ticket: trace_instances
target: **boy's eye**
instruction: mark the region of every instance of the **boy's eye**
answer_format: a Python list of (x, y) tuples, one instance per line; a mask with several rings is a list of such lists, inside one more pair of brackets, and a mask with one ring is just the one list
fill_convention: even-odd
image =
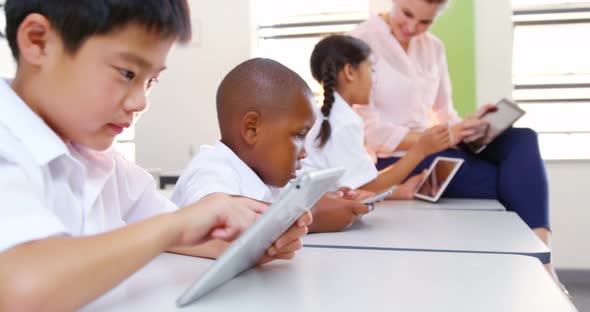
[(136, 75), (132, 72), (128, 70), (119, 68), (120, 69), (118, 69), (120, 73), (126, 80), (130, 81), (134, 79)]

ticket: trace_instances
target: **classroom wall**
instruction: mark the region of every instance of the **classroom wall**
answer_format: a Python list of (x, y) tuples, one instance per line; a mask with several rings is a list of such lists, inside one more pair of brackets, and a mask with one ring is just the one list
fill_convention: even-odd
[(512, 80), (512, 55), (513, 43), (512, 45), (513, 32), (510, 0), (501, 0), (489, 1), (475, 0), (475, 35), (476, 75), (477, 104), (481, 105), (485, 103), (494, 103), (503, 97), (512, 98), (513, 87)]
[(547, 161), (546, 165), (549, 179), (550, 195), (551, 219), (553, 234), (553, 259), (558, 269), (577, 269), (590, 270), (590, 199), (588, 195), (590, 188), (590, 161)]
[(451, 2), (432, 27), (431, 32), (440, 38), (445, 44), (448, 63), (451, 80), (454, 87), (453, 92), (453, 96), (454, 106), (462, 117), (468, 114), (472, 114), (475, 110), (477, 105), (476, 100), (476, 68), (475, 45), (475, 35), (474, 0), (457, 0)]
[(150, 96), (151, 104), (148, 112), (143, 115), (136, 129), (137, 163), (147, 168), (160, 168), (166, 171), (179, 171), (184, 167), (201, 144), (213, 144), (219, 137), (215, 105), (215, 96), (217, 87), (225, 75), (236, 65), (248, 59), (251, 53), (250, 2), (243, 0), (238, 1), (228, 0), (207, 1), (203, 0), (190, 0), (194, 27), (194, 41), (189, 47), (179, 47), (171, 53), (168, 59), (168, 69), (162, 77)]

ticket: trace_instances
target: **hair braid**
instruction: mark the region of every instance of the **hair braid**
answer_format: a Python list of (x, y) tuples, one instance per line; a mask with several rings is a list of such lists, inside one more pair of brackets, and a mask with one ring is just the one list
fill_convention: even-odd
[(331, 58), (327, 58), (323, 64), (321, 69), (322, 77), (322, 81), (324, 92), (324, 97), (323, 104), (321, 108), (321, 111), (324, 117), (321, 126), (319, 133), (316, 140), (319, 140), (319, 146), (322, 147), (326, 144), (329, 139), (331, 135), (331, 126), (328, 118), (329, 118), (335, 99), (334, 95), (336, 84), (337, 69), (335, 63)]

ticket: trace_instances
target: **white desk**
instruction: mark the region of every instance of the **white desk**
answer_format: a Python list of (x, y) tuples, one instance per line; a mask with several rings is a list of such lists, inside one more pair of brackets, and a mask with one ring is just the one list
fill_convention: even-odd
[(550, 250), (528, 227), (514, 212), (415, 209), (386, 207), (380, 204), (376, 209), (346, 231), (337, 233), (323, 233), (306, 235), (302, 240), (305, 246), (312, 247), (354, 248), (368, 249), (429, 251), (462, 252), (514, 254), (527, 255), (536, 257), (544, 263), (550, 262)]
[[(574, 307), (553, 282), (539, 261), (530, 257), (502, 255), (461, 254), (453, 253), (391, 252), (364, 250), (324, 249), (304, 248), (292, 262), (281, 261), (248, 271), (202, 298), (194, 304), (180, 310), (205, 312), (222, 311), (250, 311), (254, 312), (273, 311), (289, 312), (372, 311), (476, 311), (480, 312), (515, 311), (574, 311)], [(81, 311), (176, 311), (175, 300), (212, 262), (207, 260), (164, 254), (108, 294)]]
[(385, 207), (424, 209), (462, 210), (472, 210), (479, 211), (477, 210), (492, 211), (506, 211), (506, 209), (498, 200), (482, 199), (470, 199), (448, 198), (442, 198), (436, 203), (432, 203), (420, 200), (392, 200), (384, 201), (381, 205)]

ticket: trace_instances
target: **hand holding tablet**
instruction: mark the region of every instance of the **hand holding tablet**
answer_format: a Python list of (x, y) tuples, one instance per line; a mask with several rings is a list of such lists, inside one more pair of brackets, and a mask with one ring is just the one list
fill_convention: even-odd
[(509, 128), (519, 119), (525, 114), (525, 111), (523, 110), (514, 103), (506, 99), (503, 99), (497, 103), (495, 110), (490, 110), (480, 118), (484, 120), (488, 123), (488, 127), (485, 136), (475, 141), (465, 143), (466, 146), (475, 153), (479, 153), (485, 149), (487, 145), (493, 141), (497, 137)]
[(257, 222), (232, 243), (207, 272), (188, 289), (177, 301), (177, 306), (185, 306), (196, 300), (210, 291), (222, 285), (240, 273), (255, 265), (268, 248), (283, 233), (304, 213), (310, 209), (340, 178), (344, 173), (345, 169), (328, 169), (311, 172), (306, 172), (292, 182), (282, 191), (278, 200), (272, 204)]

